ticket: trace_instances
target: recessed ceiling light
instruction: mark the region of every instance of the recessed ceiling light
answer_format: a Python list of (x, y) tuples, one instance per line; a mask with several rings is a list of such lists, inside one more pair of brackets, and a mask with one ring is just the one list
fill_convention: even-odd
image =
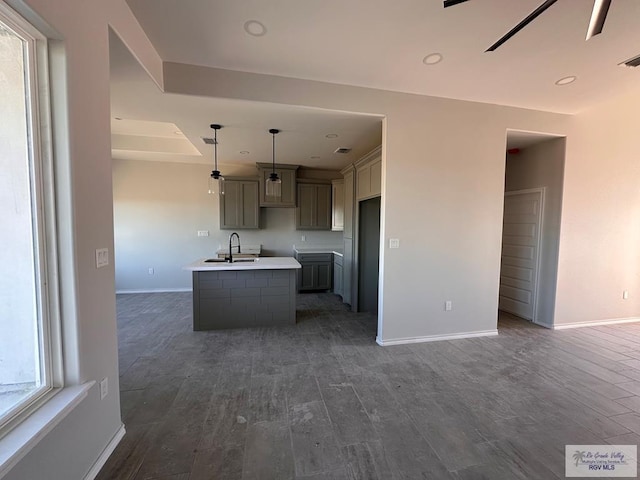
[(256, 20), (250, 20), (244, 23), (244, 29), (247, 34), (257, 37), (264, 36), (267, 32), (265, 25), (260, 22)]
[(328, 134), (324, 136), (327, 138), (337, 138), (338, 136), (337, 134), (333, 133), (332, 134)]
[(555, 84), (559, 86), (567, 85), (572, 83), (578, 78), (575, 76), (567, 76), (556, 81)]
[(442, 54), (438, 53), (431, 53), (423, 58), (423, 63), (426, 65), (434, 65), (442, 61), (444, 59), (443, 58)]
[(174, 134), (177, 135), (183, 135), (183, 133), (179, 131), (175, 131)]
[(246, 155), (250, 153), (249, 151), (240, 151), (239, 153), (242, 155)]

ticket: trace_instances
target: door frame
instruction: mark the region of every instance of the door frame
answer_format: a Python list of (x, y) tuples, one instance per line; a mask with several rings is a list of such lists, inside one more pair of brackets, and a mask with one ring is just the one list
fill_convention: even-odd
[[(536, 187), (536, 188), (508, 191), (504, 191), (504, 197), (530, 194), (535, 193), (540, 193), (540, 206), (538, 215), (539, 219), (539, 226), (536, 237), (537, 247), (537, 257), (535, 263), (536, 272), (535, 276), (532, 317), (531, 322), (543, 326), (547, 324), (539, 323), (538, 318), (539, 284), (541, 261), (541, 244), (542, 234), (544, 227), (544, 219), (545, 199), (546, 187)], [(500, 260), (502, 264), (502, 239), (504, 234), (504, 199), (503, 202), (503, 227), (501, 235), (501, 253)], [(498, 296), (500, 296), (500, 280), (499, 282)], [(500, 277), (502, 273), (502, 265), (500, 271)]]

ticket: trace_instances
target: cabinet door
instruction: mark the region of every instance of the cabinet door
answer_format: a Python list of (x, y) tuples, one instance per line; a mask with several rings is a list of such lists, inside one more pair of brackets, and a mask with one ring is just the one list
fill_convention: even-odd
[(316, 282), (317, 272), (316, 264), (306, 264), (302, 263), (301, 266), (302, 267), (298, 272), (298, 290), (312, 290), (316, 288), (315, 286)]
[(240, 217), (239, 222), (240, 228), (251, 229), (255, 229), (259, 228), (259, 190), (257, 182), (241, 182), (241, 207), (239, 210)]
[(296, 228), (299, 230), (331, 230), (331, 186), (328, 184), (320, 184), (298, 183), (298, 205), (296, 215)]
[(315, 288), (319, 290), (330, 290), (332, 287), (332, 268), (333, 264), (329, 262), (330, 263), (318, 264), (316, 272), (317, 278), (316, 276), (317, 283)]
[(240, 182), (230, 181), (228, 180), (224, 182), (224, 194), (219, 196), (220, 206), (220, 229), (226, 229), (237, 228), (239, 220), (238, 219), (239, 205), (241, 201), (241, 186)]
[(296, 207), (296, 170), (292, 169), (282, 169), (276, 168), (276, 172), (281, 180), (281, 197), (266, 196), (266, 182), (273, 169), (264, 168), (260, 168), (260, 207)]
[(224, 185), (225, 194), (220, 196), (220, 229), (259, 229), (258, 185), (258, 181), (250, 181), (225, 180)]
[(331, 185), (326, 185), (316, 185), (316, 209), (316, 216), (315, 229), (324, 230), (331, 230)]
[(293, 170), (288, 170), (285, 169), (277, 171), (279, 176), (282, 180), (282, 195), (280, 199), (281, 206), (296, 207), (296, 172)]
[(381, 158), (371, 164), (370, 172), (370, 195), (374, 196), (377, 195), (381, 195)]
[(357, 170), (357, 180), (356, 184), (357, 194), (357, 199), (361, 199), (369, 197), (371, 194), (371, 165), (365, 165)]
[(354, 182), (355, 178), (353, 170), (344, 175), (344, 237), (349, 238), (353, 238), (353, 217), (355, 197), (354, 193)]
[(345, 190), (344, 180), (332, 181), (332, 224), (331, 231), (344, 231), (344, 188)]
[(310, 229), (315, 228), (316, 218), (316, 194), (315, 185), (309, 184), (303, 184), (301, 183), (297, 185), (298, 191), (297, 223), (297, 229)]

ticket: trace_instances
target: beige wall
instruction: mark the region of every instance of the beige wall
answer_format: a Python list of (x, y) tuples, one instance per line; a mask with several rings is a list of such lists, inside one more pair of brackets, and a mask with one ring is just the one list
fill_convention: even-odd
[(53, 114), (56, 155), (56, 173), (61, 282), (65, 375), (66, 385), (79, 384), (108, 377), (110, 390), (106, 398), (101, 401), (97, 385), (90, 390), (87, 397), (38, 443), (4, 478), (8, 480), (42, 479), (59, 480), (82, 479), (87, 473), (121, 426), (118, 384), (118, 370), (113, 261), (109, 266), (98, 270), (95, 266), (95, 249), (106, 247), (113, 253), (113, 208), (111, 179), (108, 24), (112, 24), (158, 77), (161, 70), (160, 60), (143, 33), (124, 0), (104, 2), (96, 0), (62, 0), (53, 2), (46, 0), (9, 0), (10, 4), (37, 25), (52, 39)]
[(507, 154), (507, 160), (505, 182), (505, 191), (512, 191), (544, 187), (545, 191), (542, 221), (542, 235), (539, 247), (540, 263), (538, 282), (536, 321), (549, 327), (553, 325), (557, 279), (558, 255), (560, 236), (563, 176), (565, 151), (565, 138), (560, 138), (544, 142), (521, 150), (519, 154)]
[[(622, 97), (596, 107), (577, 116), (575, 134), (567, 138), (558, 284), (555, 317), (555, 326), (563, 324), (640, 317), (640, 162), (637, 143), (640, 120), (640, 93)], [(631, 292), (628, 300), (622, 298), (623, 289)]]
[[(113, 169), (116, 284), (116, 291), (162, 290), (191, 289), (191, 274), (181, 268), (200, 258), (215, 256), (217, 250), (228, 245), (230, 230), (219, 230), (219, 197), (207, 194), (207, 182), (211, 169), (210, 165), (124, 160), (113, 160)], [(260, 208), (261, 230), (238, 230), (242, 245), (262, 245), (264, 256), (292, 256), (294, 244), (301, 246), (341, 246), (343, 235), (339, 232), (295, 231), (295, 208)], [(250, 167), (234, 170), (221, 165), (225, 174), (256, 176), (257, 169)], [(340, 178), (339, 172), (303, 172), (317, 177)], [(196, 237), (199, 230), (209, 230), (209, 237)], [(153, 275), (147, 274), (150, 267), (155, 269)], [(307, 241), (300, 241), (303, 234)]]

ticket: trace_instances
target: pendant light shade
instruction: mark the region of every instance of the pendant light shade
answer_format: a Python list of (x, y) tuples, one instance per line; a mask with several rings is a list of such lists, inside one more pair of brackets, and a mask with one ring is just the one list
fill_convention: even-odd
[(270, 129), (269, 132), (272, 136), (272, 172), (266, 180), (266, 187), (265, 191), (267, 196), (274, 197), (282, 197), (282, 190), (281, 186), (282, 182), (275, 170), (275, 135), (281, 132), (277, 129)]
[(208, 194), (215, 194), (224, 195), (224, 178), (218, 169), (217, 152), (218, 143), (217, 138), (217, 131), (223, 127), (218, 124), (213, 124), (209, 126), (214, 130), (214, 169), (211, 173), (209, 178), (208, 187)]

